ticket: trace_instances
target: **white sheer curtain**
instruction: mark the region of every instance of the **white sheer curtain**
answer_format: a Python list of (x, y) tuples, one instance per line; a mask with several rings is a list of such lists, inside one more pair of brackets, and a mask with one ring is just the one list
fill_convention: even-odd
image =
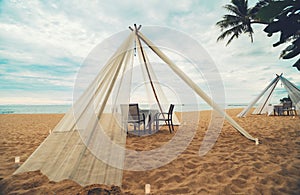
[(66, 114), (53, 131), (39, 147), (15, 173), (38, 170), (40, 170), (53, 181), (60, 181), (64, 179), (71, 179), (82, 185), (87, 185), (97, 183), (101, 183), (111, 185), (121, 185), (122, 181), (123, 168), (125, 155), (126, 133), (122, 121), (120, 104), (129, 104), (130, 97), (131, 75), (133, 60), (133, 51), (134, 33), (130, 33), (127, 39), (121, 45), (83, 94)]

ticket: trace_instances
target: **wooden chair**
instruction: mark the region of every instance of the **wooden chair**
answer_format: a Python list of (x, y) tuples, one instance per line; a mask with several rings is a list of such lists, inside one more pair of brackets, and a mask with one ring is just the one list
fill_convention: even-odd
[(159, 113), (155, 114), (154, 119), (156, 126), (156, 130), (160, 129), (159, 128), (159, 123), (160, 121), (164, 121), (168, 125), (170, 133), (172, 133), (173, 130), (174, 132), (174, 128), (172, 119), (174, 107), (174, 104), (170, 104), (169, 111), (166, 113)]
[[(129, 122), (130, 123), (134, 125), (134, 131), (136, 131), (137, 126), (140, 133), (140, 125), (143, 124), (144, 128), (144, 132), (145, 130), (145, 116), (144, 114), (140, 114), (138, 104), (130, 104), (128, 105), (121, 105), (122, 114), (129, 112), (128, 113), (128, 117), (126, 121), (126, 126)], [(128, 134), (128, 129), (127, 132)]]

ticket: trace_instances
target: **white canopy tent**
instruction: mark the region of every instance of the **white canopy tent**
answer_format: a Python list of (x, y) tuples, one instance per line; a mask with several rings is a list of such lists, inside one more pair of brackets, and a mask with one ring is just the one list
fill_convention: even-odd
[(286, 90), (296, 110), (299, 115), (300, 107), (300, 92), (299, 88), (295, 85), (282, 76), (282, 74), (280, 75), (276, 75), (276, 76), (269, 84), (252, 102), (241, 112), (236, 116), (240, 117), (244, 117), (249, 113), (251, 109), (256, 103), (260, 101), (260, 102), (252, 114), (271, 114), (269, 113), (268, 112), (268, 106), (275, 89), (280, 80)]
[[(76, 101), (71, 108), (57, 125), (53, 131), (28, 159), (22, 165), (14, 174), (29, 171), (39, 170), (54, 181), (60, 181), (64, 179), (71, 179), (82, 185), (98, 183), (110, 185), (121, 185), (124, 166), (126, 166), (126, 154), (125, 149), (127, 124), (124, 124), (124, 116), (127, 117), (129, 113), (121, 113), (120, 105), (130, 104), (130, 88), (133, 76), (133, 60), (136, 53), (139, 55), (141, 68), (143, 73), (150, 102), (154, 102), (153, 107), (160, 111), (166, 111), (169, 105), (166, 94), (164, 93), (156, 74), (148, 58), (147, 51), (151, 51), (164, 62), (163, 67), (168, 67), (178, 78), (182, 79), (187, 86), (198, 95), (229, 122), (234, 128), (244, 136), (258, 144), (258, 139), (253, 137), (237, 123), (207, 95), (200, 88), (190, 77), (173, 62), (170, 59), (165, 53), (140, 32), (140, 27), (131, 30), (129, 35), (113, 55), (107, 60), (106, 64), (97, 75), (88, 87)], [(150, 154), (144, 158), (151, 158)]]

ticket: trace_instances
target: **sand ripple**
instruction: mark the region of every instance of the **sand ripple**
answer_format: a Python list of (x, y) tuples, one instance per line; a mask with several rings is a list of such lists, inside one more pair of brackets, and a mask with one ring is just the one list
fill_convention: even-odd
[[(196, 120), (192, 120), (191, 126), (186, 126), (184, 130), (188, 133), (193, 127), (197, 128), (196, 135), (186, 149), (174, 160), (168, 164), (153, 170), (143, 171), (124, 171), (123, 176), (122, 192), (110, 187), (91, 186), (88, 190), (69, 180), (56, 183), (48, 180), (45, 176), (38, 172), (33, 172), (12, 176), (17, 167), (14, 163), (14, 156), (20, 156), (22, 161), (27, 158), (44, 139), (48, 135), (49, 129), (54, 127), (63, 115), (0, 115), (0, 128), (1, 132), (0, 147), (0, 191), (4, 194), (38, 194), (42, 192), (46, 194), (72, 194), (92, 192), (107, 192), (107, 190), (116, 194), (144, 194), (144, 188), (147, 183), (151, 184), (151, 194), (300, 194), (300, 118), (267, 116), (251, 116), (244, 118), (236, 118), (235, 115), (241, 110), (228, 110), (229, 114), (252, 135), (259, 138), (262, 143), (258, 146), (243, 137), (226, 122), (215, 145), (205, 156), (200, 157), (198, 153), (209, 123), (211, 119), (209, 111), (202, 112), (199, 119), (200, 123)], [(167, 129), (157, 134), (141, 138), (133, 136), (127, 138), (127, 148), (139, 151), (151, 150), (162, 146), (170, 140), (175, 134), (169, 134)], [(139, 160), (129, 156), (129, 162), (135, 165), (139, 165)], [(162, 155), (162, 160), (167, 155)], [(195, 114), (190, 112), (191, 117)]]

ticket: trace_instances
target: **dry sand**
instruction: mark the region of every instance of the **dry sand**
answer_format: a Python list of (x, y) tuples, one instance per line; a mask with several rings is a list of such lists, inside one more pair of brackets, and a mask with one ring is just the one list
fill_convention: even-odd
[[(65, 180), (57, 183), (50, 181), (38, 171), (13, 175), (12, 174), (18, 167), (14, 162), (16, 156), (20, 156), (22, 162), (30, 155), (49, 134), (49, 130), (54, 128), (63, 115), (55, 114), (18, 114), (0, 115), (0, 194), (89, 194), (144, 194), (144, 187), (147, 183), (151, 184), (151, 194), (300, 194), (300, 118), (288, 116), (256, 116), (252, 115), (245, 118), (236, 118), (235, 116), (240, 110), (234, 109), (227, 111), (238, 123), (252, 135), (260, 139), (261, 144), (257, 146), (252, 142), (242, 136), (226, 122), (217, 141), (211, 150), (205, 156), (199, 157), (198, 152), (211, 118), (209, 111), (202, 111), (197, 133), (187, 149), (172, 162), (159, 168), (142, 172), (124, 171), (122, 187), (95, 185), (83, 187), (70, 180)], [(165, 130), (151, 136), (143, 137), (128, 136), (126, 148), (138, 150), (150, 150), (160, 146), (169, 141), (174, 135)], [(198, 121), (193, 121), (192, 125), (196, 126)], [(188, 132), (190, 128), (183, 129)]]

